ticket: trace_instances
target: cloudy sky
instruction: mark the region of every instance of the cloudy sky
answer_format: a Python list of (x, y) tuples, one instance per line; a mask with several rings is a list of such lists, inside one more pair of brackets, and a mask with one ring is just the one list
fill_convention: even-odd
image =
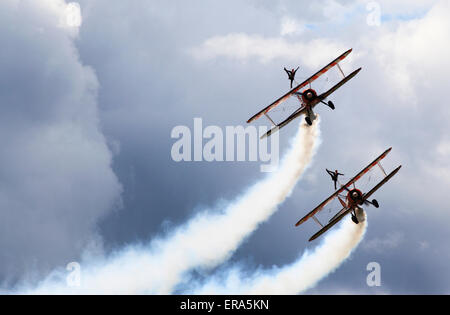
[[(296, 79), (304, 79), (350, 47), (354, 51), (341, 65), (346, 73), (362, 66), (360, 74), (331, 97), (337, 110), (318, 106), (317, 111), (321, 116), (321, 144), (312, 163), (289, 197), (269, 220), (263, 223), (219, 269), (239, 263), (247, 270), (289, 264), (306, 249), (315, 247), (306, 241), (317, 229), (311, 221), (297, 229), (293, 224), (332, 191), (332, 185), (324, 168), (337, 169), (350, 177), (388, 147), (394, 148), (383, 165), (389, 170), (402, 163), (403, 167), (396, 177), (375, 194), (381, 208), (367, 208), (368, 229), (364, 239), (349, 259), (336, 271), (305, 293), (450, 293), (449, 240), (450, 215), (446, 197), (450, 187), (450, 111), (447, 103), (450, 45), (450, 4), (446, 1), (407, 0), (387, 1), (344, 0), (298, 1), (289, 0), (189, 1), (159, 1), (79, 0), (76, 4), (58, 0), (3, 0), (0, 4), (0, 137), (2, 145), (0, 160), (0, 279), (6, 290), (23, 281), (37, 281), (53, 270), (82, 259), (83, 255), (108, 255), (130, 244), (144, 243), (173, 229), (204, 209), (216, 209), (265, 176), (260, 170), (260, 162), (175, 162), (171, 157), (173, 127), (183, 125), (193, 128), (194, 118), (202, 118), (204, 126), (242, 126), (250, 116), (288, 90), (289, 86), (283, 67), (300, 67)], [(382, 286), (370, 287), (366, 284), (367, 264), (377, 261), (381, 267)], [(297, 130), (295, 123), (280, 132), (282, 155)], [(209, 270), (193, 277), (206, 277), (219, 270)], [(336, 72), (325, 79), (336, 80)], [(317, 88), (331, 84), (324, 80)], [(363, 189), (375, 183), (362, 183)]]

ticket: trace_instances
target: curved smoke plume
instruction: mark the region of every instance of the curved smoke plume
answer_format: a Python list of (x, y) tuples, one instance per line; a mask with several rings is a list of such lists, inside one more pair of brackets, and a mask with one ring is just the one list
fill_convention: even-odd
[(298, 260), (291, 264), (286, 266), (273, 268), (270, 270), (261, 270), (250, 276), (243, 274), (243, 272), (236, 268), (231, 269), (227, 271), (220, 276), (216, 277), (204, 284), (197, 284), (193, 292), (197, 294), (244, 294), (259, 295), (282, 294), (297, 294), (311, 288), (321, 280), (339, 267), (350, 255), (362, 239), (366, 230), (367, 224), (367, 220), (357, 225), (347, 218), (346, 218), (339, 228), (328, 233), (320, 244), (310, 252), (306, 251)]
[(319, 142), (319, 125), (318, 118), (311, 127), (301, 124), (297, 134), (291, 143), (290, 149), (282, 160), (278, 169), (254, 185), (235, 201), (228, 204), (222, 213), (202, 212), (164, 237), (154, 240), (147, 246), (130, 246), (106, 259), (86, 262), (82, 263), (81, 286), (69, 288), (65, 282), (66, 272), (56, 272), (45, 280), (36, 289), (24, 291), (28, 293), (94, 293), (127, 294), (149, 293), (170, 294), (186, 273), (196, 268), (210, 268), (216, 266), (228, 258), (251, 233), (277, 210), (277, 206), (290, 194), (294, 186), (312, 159)]

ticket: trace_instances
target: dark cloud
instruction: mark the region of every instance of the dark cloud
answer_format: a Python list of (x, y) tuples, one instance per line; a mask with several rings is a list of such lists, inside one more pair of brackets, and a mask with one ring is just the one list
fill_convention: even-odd
[[(305, 77), (316, 69), (306, 57), (315, 55), (334, 57), (334, 53), (306, 46), (296, 61), (280, 56), (262, 65), (256, 57), (239, 60), (221, 56), (204, 60), (193, 57), (191, 49), (200, 47), (209, 38), (241, 33), (266, 39), (279, 38), (282, 17), (287, 16), (309, 25), (303, 32), (283, 38), (288, 44), (307, 43), (320, 39), (337, 47), (354, 47), (354, 52), (343, 66), (346, 71), (362, 65), (363, 71), (332, 97), (337, 110), (317, 109), (321, 115), (322, 145), (313, 164), (292, 195), (272, 218), (258, 229), (237, 252), (232, 261), (247, 261), (250, 269), (255, 265), (268, 266), (292, 262), (307, 245), (306, 241), (316, 227), (311, 224), (298, 229), (293, 226), (297, 219), (328, 195), (331, 185), (324, 168), (339, 168), (349, 177), (389, 146), (395, 147), (385, 164), (388, 170), (399, 164), (405, 165), (395, 179), (376, 194), (382, 208), (368, 211), (369, 226), (366, 239), (347, 262), (309, 293), (333, 292), (448, 293), (449, 272), (437, 253), (447, 253), (447, 207), (442, 201), (449, 186), (445, 171), (448, 167), (448, 109), (445, 103), (447, 62), (440, 63), (448, 49), (445, 38), (446, 23), (436, 9), (419, 21), (391, 21), (378, 27), (367, 26), (365, 3), (354, 1), (334, 1), (302, 2), (294, 1), (160, 2), (86, 1), (82, 0), (83, 24), (74, 48), (64, 32), (58, 29), (46, 36), (48, 47), (31, 35), (26, 35), (29, 24), (22, 25), (13, 32), (22, 35), (3, 39), (18, 45), (16, 37), (24, 39), (15, 51), (23, 71), (14, 71), (9, 60), (3, 63), (2, 99), (16, 105), (3, 114), (4, 126), (16, 131), (21, 129), (10, 117), (51, 123), (72, 118), (80, 112), (66, 112), (83, 105), (92, 109), (81, 112), (97, 144), (103, 141), (97, 130), (94, 97), (91, 93), (97, 89), (94, 75), (77, 61), (76, 49), (82, 62), (92, 68), (98, 81), (99, 122), (111, 149), (117, 151), (112, 167), (123, 186), (123, 208), (109, 214), (101, 220), (99, 229), (108, 250), (139, 240), (147, 240), (160, 232), (184, 221), (199, 209), (214, 208), (219, 201), (232, 199), (261, 176), (258, 163), (176, 163), (170, 158), (172, 128), (178, 125), (192, 126), (194, 117), (202, 117), (205, 125), (240, 125), (258, 109), (286, 90), (288, 83), (281, 68), (294, 62), (302, 66), (299, 75)], [(366, 264), (375, 260), (382, 265), (383, 286), (376, 290), (366, 286)], [(293, 125), (281, 131), (282, 149), (297, 128)], [(54, 63), (42, 63), (46, 59), (59, 61), (56, 75), (41, 79)], [(403, 237), (395, 246), (385, 240), (397, 232)], [(436, 48), (423, 55), (420, 47), (432, 45)], [(365, 246), (366, 241), (381, 246), (378, 251)], [(434, 27), (443, 32), (426, 37)], [(43, 99), (40, 106), (28, 106), (36, 100)], [(341, 10), (334, 15), (328, 14), (333, 7)], [(391, 8), (382, 1), (382, 10)], [(449, 9), (441, 3), (440, 12)], [(41, 93), (52, 86), (52, 93)], [(29, 50), (36, 51), (31, 60)], [(100, 165), (107, 165), (107, 157)]]
[[(154, 3), (150, 7), (142, 3), (131, 6), (98, 2), (94, 5), (86, 5), (87, 14), (78, 45), (83, 59), (95, 68), (100, 82), (100, 104), (106, 135), (120, 142), (121, 150), (115, 161), (114, 167), (125, 187), (124, 209), (107, 218), (101, 225), (108, 244), (113, 247), (141, 238), (148, 238), (161, 230), (163, 221), (181, 222), (197, 209), (213, 206), (220, 198), (230, 199), (258, 177), (258, 166), (253, 163), (173, 163), (169, 155), (171, 145), (170, 130), (180, 124), (191, 126), (193, 117), (203, 117), (205, 124), (224, 125), (240, 124), (255, 110), (285, 89), (282, 59), (262, 65), (252, 59), (244, 63), (223, 58), (202, 61), (192, 58), (189, 51), (211, 37), (237, 33), (256, 34), (276, 38), (280, 30), (280, 18), (286, 14), (282, 7), (290, 6), (290, 15), (302, 21), (316, 22), (324, 12), (306, 4), (267, 3), (257, 2), (195, 5)], [(422, 209), (429, 206), (417, 193), (423, 179), (422, 163), (434, 157), (428, 153), (436, 144), (436, 134), (441, 134), (448, 126), (435, 120), (428, 126), (424, 122), (429, 110), (421, 106), (410, 106), (411, 98), (403, 99), (391, 78), (399, 73), (389, 73), (389, 68), (380, 63), (379, 54), (385, 47), (377, 46), (385, 36), (397, 32), (391, 26), (371, 27), (366, 24), (366, 16), (364, 12), (351, 17), (349, 23), (338, 25), (331, 20), (328, 32), (334, 36), (327, 36), (327, 22), (321, 21), (321, 31), (311, 30), (303, 34), (296, 41), (313, 39), (319, 35), (332, 42), (339, 42), (355, 49), (351, 61), (354, 66), (363, 66), (363, 70), (356, 79), (333, 96), (338, 109), (332, 113), (321, 109), (323, 143), (317, 158), (306, 179), (299, 183), (293, 195), (270, 221), (264, 224), (239, 250), (233, 260), (251, 259), (256, 264), (266, 265), (287, 263), (296, 258), (314, 227), (293, 228), (291, 223), (326, 196), (331, 186), (323, 170), (327, 167), (343, 169), (350, 176), (387, 147), (393, 146), (394, 150), (386, 164), (389, 169), (400, 163), (406, 164), (397, 177), (377, 194), (384, 210), (369, 210), (370, 226), (366, 241), (400, 230), (406, 241), (382, 255), (361, 249), (337, 272), (318, 287), (325, 291), (328, 286), (365, 288), (365, 267), (369, 261), (379, 259), (388, 275), (383, 288), (390, 292), (434, 292), (445, 289), (445, 284), (429, 274), (420, 271), (440, 263), (433, 258), (410, 266), (408, 274), (402, 266), (415, 259), (417, 254), (409, 249), (426, 240), (431, 248), (444, 246), (441, 241), (426, 233), (418, 237), (416, 231), (423, 221)], [(428, 221), (439, 221), (445, 206), (435, 201)], [(283, 130), (283, 138), (293, 134), (295, 127), (290, 126)], [(299, 54), (299, 63), (305, 66), (304, 72), (313, 71)], [(432, 95), (445, 95), (444, 89), (437, 93), (430, 87), (427, 91)], [(414, 86), (421, 87), (417, 77), (411, 77)], [(392, 58), (401, 58), (401, 52), (392, 51)], [(436, 69), (436, 84), (443, 73)], [(445, 110), (440, 106), (432, 105), (434, 111)], [(371, 45), (365, 40), (367, 36), (375, 40)], [(415, 95), (420, 99), (424, 95), (423, 90)], [(313, 10), (318, 16), (305, 14)], [(414, 278), (415, 271), (421, 273), (420, 277)], [(436, 179), (428, 178), (427, 185)], [(444, 236), (446, 226), (441, 224)], [(401, 216), (391, 212), (401, 211)], [(387, 47), (387, 59), (391, 58)]]
[(97, 80), (92, 70), (81, 64), (73, 42), (74, 32), (58, 24), (65, 6), (57, 7), (63, 2), (46, 3), (4, 1), (1, 5), (1, 25), (0, 40), (4, 48), (0, 52), (0, 101), (2, 105), (0, 111), (0, 136), (2, 147), (0, 158), (0, 245), (2, 249), (0, 264), (0, 278), (4, 281), (14, 281), (29, 275), (51, 270), (57, 265), (64, 265), (77, 258), (87, 243), (96, 239), (96, 221), (114, 207), (120, 193), (120, 186), (111, 168), (111, 155), (99, 130), (96, 102)]

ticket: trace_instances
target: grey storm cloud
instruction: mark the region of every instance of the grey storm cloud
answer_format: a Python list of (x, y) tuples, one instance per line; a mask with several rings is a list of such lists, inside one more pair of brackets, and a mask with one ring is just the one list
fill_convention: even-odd
[[(427, 198), (421, 189), (438, 181), (435, 196), (442, 196), (449, 183), (428, 167), (435, 161), (446, 167), (442, 157), (437, 161), (436, 150), (446, 155), (446, 107), (438, 98), (445, 99), (445, 72), (434, 63), (439, 59), (446, 68), (445, 52), (448, 48), (441, 33), (432, 36), (436, 50), (428, 51), (433, 57), (419, 54), (434, 26), (444, 32), (443, 16), (426, 16), (429, 8), (418, 2), (409, 3), (409, 9), (420, 17), (373, 26), (367, 24), (368, 10), (364, 1), (331, 1), (315, 4), (282, 1), (266, 3), (252, 1), (208, 4), (204, 2), (182, 3), (141, 2), (131, 6), (116, 2), (82, 2), (85, 18), (78, 45), (84, 61), (95, 68), (101, 83), (100, 106), (106, 134), (119, 141), (121, 150), (113, 166), (124, 185), (124, 209), (106, 218), (101, 225), (106, 244), (113, 247), (138, 239), (146, 239), (184, 220), (197, 210), (213, 205), (220, 199), (230, 199), (257, 177), (258, 165), (250, 163), (174, 163), (169, 156), (171, 146), (170, 131), (176, 125), (192, 126), (192, 117), (202, 117), (205, 124), (224, 125), (241, 124), (258, 109), (286, 89), (286, 75), (280, 70), (284, 66), (300, 64), (299, 76), (304, 77), (343, 49), (355, 48), (344, 70), (362, 66), (364, 71), (332, 97), (338, 109), (332, 113), (322, 109), (324, 141), (314, 165), (279, 212), (244, 244), (233, 259), (268, 266), (293, 261), (304, 247), (297, 244), (314, 230), (312, 226), (302, 230), (290, 228), (295, 219), (325, 197), (330, 186), (324, 171), (325, 167), (342, 169), (349, 176), (389, 146), (395, 147), (385, 168), (405, 164), (399, 176), (377, 194), (385, 210), (369, 211), (370, 226), (367, 238), (382, 241), (398, 231), (405, 237), (394, 253), (390, 247), (380, 254), (365, 250), (356, 251), (351, 260), (318, 287), (326, 293), (328, 288), (371, 291), (365, 284), (366, 264), (380, 259), (386, 273), (385, 292), (433, 292), (446, 289), (445, 281), (436, 281), (432, 275), (421, 271), (432, 266), (442, 269), (445, 279), (450, 276), (437, 260), (416, 257), (420, 252), (445, 251), (445, 245), (438, 240), (448, 232), (441, 216), (449, 218), (439, 198)], [(240, 38), (256, 39), (258, 44), (283, 42), (286, 50), (297, 49), (298, 59), (294, 60), (290, 51), (262, 63), (260, 58), (228, 58), (222, 54), (205, 59), (195, 57), (191, 51), (201, 49), (210, 38), (225, 38), (231, 34), (240, 34)], [(295, 36), (280, 37), (280, 27), (284, 15), (311, 26)], [(399, 7), (382, 1), (381, 16), (402, 12)], [(435, 223), (440, 234), (428, 228), (417, 233), (417, 226)], [(295, 129), (287, 127), (282, 137), (289, 138)], [(400, 268), (411, 261), (416, 261), (410, 271)], [(328, 13), (339, 7), (341, 14), (333, 16)], [(428, 248), (418, 246), (425, 241), (432, 245)], [(410, 274), (414, 275), (410, 283), (403, 280)], [(324, 45), (308, 45), (320, 39)], [(440, 2), (441, 10), (445, 12), (445, 4)], [(437, 14), (439, 6), (429, 14)], [(430, 110), (440, 115), (430, 115)]]
[(0, 52), (0, 140), (1, 144), (0, 165), (0, 278), (4, 281), (11, 281), (46, 272), (58, 265), (63, 265), (77, 259), (85, 246), (96, 239), (96, 221), (114, 207), (120, 198), (121, 186), (111, 168), (112, 157), (100, 128), (96, 99), (98, 84), (94, 71), (81, 63), (74, 42), (75, 31), (63, 25), (66, 5), (61, 1), (2, 1), (0, 5), (0, 40), (2, 48)]
[[(443, 200), (450, 186), (448, 157), (450, 152), (447, 97), (449, 8), (445, 1), (431, 1), (427, 6), (421, 1), (379, 1), (381, 26), (367, 25), (367, 1), (225, 1), (212, 3), (204, 1), (142, 1), (80, 0), (83, 22), (78, 35), (58, 25), (53, 13), (26, 0), (17, 8), (12, 0), (3, 2), (0, 12), (2, 46), (11, 48), (0, 51), (1, 140), (4, 151), (0, 156), (1, 211), (5, 219), (1, 221), (3, 256), (0, 265), (3, 276), (34, 268), (34, 264), (52, 267), (77, 257), (88, 240), (98, 232), (108, 252), (137, 241), (148, 240), (182, 222), (199, 211), (232, 199), (261, 176), (258, 163), (175, 163), (170, 157), (172, 128), (178, 125), (192, 126), (194, 117), (201, 117), (206, 125), (241, 125), (258, 109), (286, 91), (288, 84), (283, 67), (300, 65), (299, 78), (307, 76), (342, 50), (353, 48), (352, 54), (343, 65), (345, 72), (360, 66), (364, 69), (347, 85), (333, 95), (336, 111), (320, 108), (322, 145), (313, 164), (277, 213), (251, 236), (231, 258), (231, 262), (242, 262), (246, 268), (280, 266), (294, 261), (307, 246), (306, 241), (316, 227), (311, 224), (300, 229), (292, 228), (295, 221), (328, 195), (332, 185), (323, 169), (337, 168), (349, 177), (389, 146), (394, 149), (384, 165), (387, 169), (404, 164), (397, 177), (377, 193), (381, 208), (367, 211), (369, 226), (365, 238), (347, 262), (309, 293), (436, 293), (449, 291), (448, 245), (441, 240), (448, 239), (448, 207)], [(367, 264), (374, 260), (382, 265), (382, 288), (370, 288), (366, 286)], [(258, 46), (259, 50), (237, 58), (232, 53), (236, 38)], [(215, 38), (228, 45), (229, 54), (215, 54), (219, 49), (206, 51), (208, 41)], [(285, 17), (303, 27), (284, 37), (281, 30)], [(288, 125), (280, 134), (282, 152), (296, 128)], [(123, 185), (122, 208), (113, 212), (121, 188), (119, 182)], [(216, 270), (197, 275), (200, 280), (214, 274)], [(402, 6), (407, 6), (408, 16), (402, 16)], [(117, 155), (111, 156), (107, 143)], [(275, 44), (282, 48), (273, 54)]]

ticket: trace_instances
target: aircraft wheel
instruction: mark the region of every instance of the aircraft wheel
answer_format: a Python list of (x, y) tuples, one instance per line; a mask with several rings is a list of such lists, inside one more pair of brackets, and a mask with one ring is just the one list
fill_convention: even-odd
[(312, 122), (310, 118), (309, 117), (305, 117), (305, 122), (306, 120), (307, 124), (311, 126), (312, 124)]
[(377, 200), (375, 199), (372, 200), (372, 204), (373, 204), (375, 208), (379, 208), (379, 204)]
[(335, 108), (334, 103), (332, 101), (328, 101), (328, 105), (333, 111)]
[(360, 223), (359, 222), (356, 216), (352, 215), (351, 217), (352, 221), (356, 224)]

